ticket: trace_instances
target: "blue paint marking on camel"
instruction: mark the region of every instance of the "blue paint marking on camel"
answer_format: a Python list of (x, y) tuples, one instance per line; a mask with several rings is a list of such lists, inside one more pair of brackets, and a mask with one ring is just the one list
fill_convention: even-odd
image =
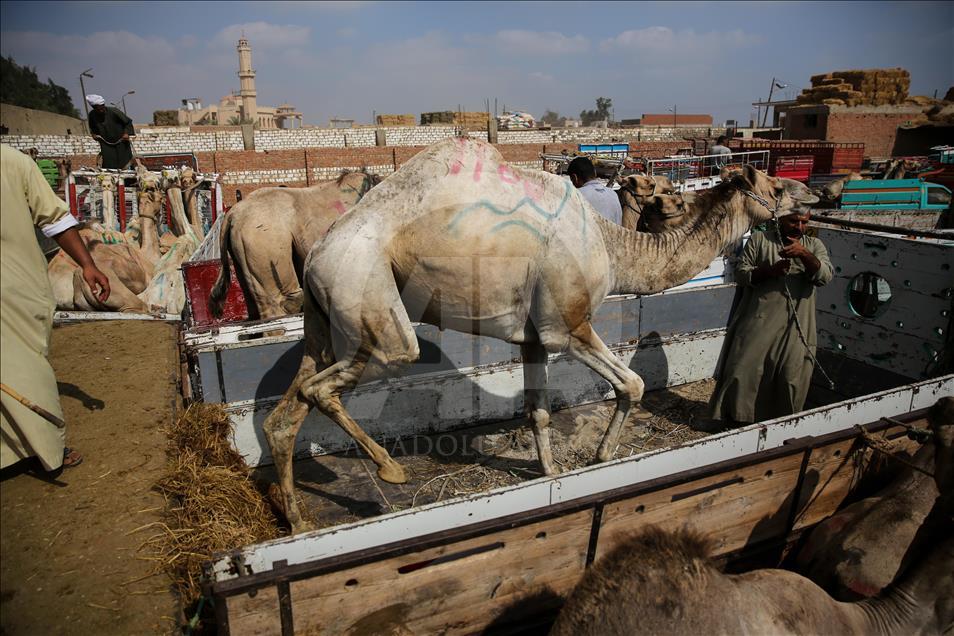
[(490, 231), (491, 235), (507, 227), (514, 226), (522, 227), (532, 233), (536, 238), (542, 242), (545, 241), (545, 237), (535, 228), (530, 224), (520, 220), (509, 220), (495, 225)]
[[(468, 214), (479, 209), (485, 209), (498, 216), (510, 216), (525, 205), (544, 218), (548, 222), (559, 217), (573, 190), (572, 184), (565, 184), (566, 191), (557, 209), (552, 213), (540, 207), (529, 197), (522, 198), (513, 208), (506, 210), (499, 208), (484, 198), (458, 212), (448, 225), (448, 229), (453, 231), (458, 223)], [(513, 226), (522, 227), (529, 230), (542, 241), (545, 237), (528, 223), (521, 221), (507, 221), (494, 226), (491, 230), (492, 234), (506, 227)]]

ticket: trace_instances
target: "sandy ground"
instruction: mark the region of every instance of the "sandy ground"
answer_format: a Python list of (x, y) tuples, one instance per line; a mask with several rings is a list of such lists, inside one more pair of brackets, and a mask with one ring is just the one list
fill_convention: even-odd
[(164, 498), (149, 489), (164, 469), (166, 438), (160, 428), (172, 420), (176, 399), (176, 369), (175, 328), (159, 322), (118, 321), (107, 323), (66, 326), (54, 329), (51, 360), (57, 376), (67, 425), (67, 443), (85, 455), (84, 464), (64, 471), (55, 481), (43, 481), (24, 471), (6, 473), (0, 487), (0, 635), (71, 634), (145, 634), (170, 633), (175, 625), (176, 603), (165, 575), (152, 576), (154, 563), (141, 559), (137, 549), (156, 527), (142, 527), (160, 521)]

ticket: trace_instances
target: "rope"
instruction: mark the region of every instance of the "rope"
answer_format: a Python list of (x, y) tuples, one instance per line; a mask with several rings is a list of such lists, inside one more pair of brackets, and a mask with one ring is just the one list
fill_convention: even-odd
[(912, 462), (895, 454), (884, 447), (885, 441), (874, 437), (865, 429), (863, 425), (855, 425), (860, 433), (860, 437), (864, 444), (873, 450), (888, 456), (894, 460), (904, 465), (933, 479), (935, 475)]
[(128, 143), (131, 141), (127, 140), (120, 139), (115, 142), (111, 142), (106, 139), (100, 135), (96, 135), (96, 138), (100, 141), (107, 144), (107, 145), (116, 146), (120, 145), (122, 143)]
[[(799, 337), (813, 363), (828, 383), (830, 390), (834, 390), (835, 384), (818, 360), (808, 343), (797, 315), (797, 306), (789, 290), (786, 276), (782, 276), (783, 294), (786, 299), (787, 306), (792, 317)], [(768, 201), (755, 193), (748, 190), (741, 190), (741, 192), (761, 205), (771, 212), (774, 229), (780, 245), (785, 245), (780, 231), (777, 212), (779, 207), (780, 200), (776, 199), (774, 208), (770, 206)]]

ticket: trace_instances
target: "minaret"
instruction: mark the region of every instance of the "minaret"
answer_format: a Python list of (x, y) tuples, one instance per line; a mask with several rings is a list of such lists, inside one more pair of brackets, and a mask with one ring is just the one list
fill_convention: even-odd
[(240, 79), (241, 113), (241, 119), (257, 123), (257, 111), (255, 81), (255, 72), (252, 68), (251, 61), (251, 48), (244, 36), (239, 41), (237, 49), (239, 54), (239, 68), (238, 75)]

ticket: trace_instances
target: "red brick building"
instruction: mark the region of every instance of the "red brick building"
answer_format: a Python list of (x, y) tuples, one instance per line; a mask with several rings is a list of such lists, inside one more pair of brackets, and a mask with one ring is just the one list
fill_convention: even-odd
[(878, 106), (805, 105), (785, 108), (784, 127), (784, 139), (798, 140), (809, 139), (836, 142), (863, 142), (865, 146), (865, 155), (869, 157), (891, 157), (894, 150), (898, 126), (911, 124), (922, 117), (923, 108), (918, 106), (898, 106), (894, 105)]
[(675, 126), (713, 126), (713, 119), (711, 115), (703, 114), (677, 114), (675, 117), (671, 114), (643, 114), (639, 123), (643, 126), (673, 126), (675, 122)]

